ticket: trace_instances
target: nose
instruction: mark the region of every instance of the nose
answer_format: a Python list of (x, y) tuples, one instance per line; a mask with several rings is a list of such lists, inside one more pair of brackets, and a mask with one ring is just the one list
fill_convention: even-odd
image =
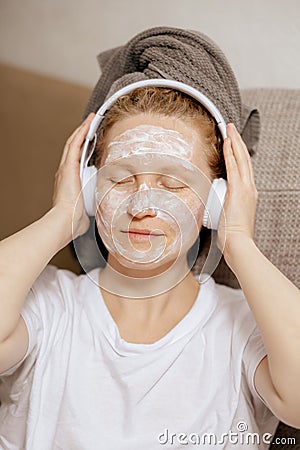
[(133, 196), (132, 196), (128, 206), (128, 213), (134, 217), (140, 219), (146, 216), (154, 217), (157, 215), (157, 211), (153, 204), (153, 198), (151, 194), (152, 190), (152, 176), (143, 174), (141, 175), (137, 175), (136, 178), (138, 182), (138, 189)]
[(133, 214), (135, 218), (141, 219), (146, 216), (156, 217), (157, 213), (153, 208), (149, 207), (146, 208), (144, 208), (137, 212), (133, 211), (131, 211)]
[(155, 185), (157, 179), (157, 175), (155, 174), (148, 173), (144, 172), (146, 173), (140, 173), (135, 175), (136, 180), (139, 192), (140, 191), (149, 189), (156, 186)]

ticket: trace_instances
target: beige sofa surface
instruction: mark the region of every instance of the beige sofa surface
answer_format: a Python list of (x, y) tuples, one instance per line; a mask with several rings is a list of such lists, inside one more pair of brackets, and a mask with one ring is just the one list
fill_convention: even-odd
[[(88, 88), (57, 80), (21, 70), (8, 66), (0, 65), (0, 93), (1, 97), (0, 112), (0, 122), (2, 142), (0, 175), (1, 179), (0, 202), (1, 206), (0, 239), (7, 237), (38, 219), (50, 209), (54, 183), (54, 176), (58, 166), (66, 139), (80, 123), (82, 114), (90, 92)], [(69, 247), (62, 250), (51, 260), (51, 264), (79, 273), (80, 268), (74, 259)]]

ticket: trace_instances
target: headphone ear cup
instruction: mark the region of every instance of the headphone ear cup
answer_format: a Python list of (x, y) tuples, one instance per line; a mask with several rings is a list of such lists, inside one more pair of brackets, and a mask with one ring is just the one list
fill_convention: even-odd
[(203, 226), (210, 229), (217, 230), (225, 199), (227, 188), (227, 182), (222, 178), (217, 178), (213, 180), (207, 200), (206, 207), (204, 213), (202, 222)]
[(90, 216), (95, 216), (96, 209), (95, 198), (95, 193), (97, 182), (97, 178), (96, 176), (97, 172), (97, 168), (94, 166), (88, 166), (84, 168), (82, 175), (82, 191), (84, 204), (86, 212)]

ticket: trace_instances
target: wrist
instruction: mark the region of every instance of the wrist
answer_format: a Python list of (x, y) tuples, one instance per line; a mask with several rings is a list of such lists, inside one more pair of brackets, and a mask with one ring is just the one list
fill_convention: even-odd
[(229, 241), (226, 245), (223, 255), (226, 263), (235, 274), (237, 273), (241, 263), (247, 256), (249, 254), (249, 250), (256, 248), (257, 250), (257, 247), (254, 241), (251, 237), (246, 236), (233, 240)]
[(72, 217), (62, 208), (54, 206), (42, 217), (46, 222), (48, 226), (55, 234), (57, 238), (57, 245), (60, 250), (70, 243), (72, 240)]

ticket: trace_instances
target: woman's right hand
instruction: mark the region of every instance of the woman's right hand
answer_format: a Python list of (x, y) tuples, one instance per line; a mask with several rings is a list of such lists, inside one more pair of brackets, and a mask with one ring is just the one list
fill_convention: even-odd
[(83, 234), (88, 230), (90, 223), (89, 218), (85, 211), (81, 189), (80, 170), (80, 163), (82, 148), (84, 142), (92, 120), (96, 114), (90, 113), (86, 119), (73, 133), (66, 142), (58, 169), (57, 170), (55, 176), (54, 190), (52, 198), (52, 207), (60, 212), (64, 217), (68, 217), (70, 225), (70, 241)]

